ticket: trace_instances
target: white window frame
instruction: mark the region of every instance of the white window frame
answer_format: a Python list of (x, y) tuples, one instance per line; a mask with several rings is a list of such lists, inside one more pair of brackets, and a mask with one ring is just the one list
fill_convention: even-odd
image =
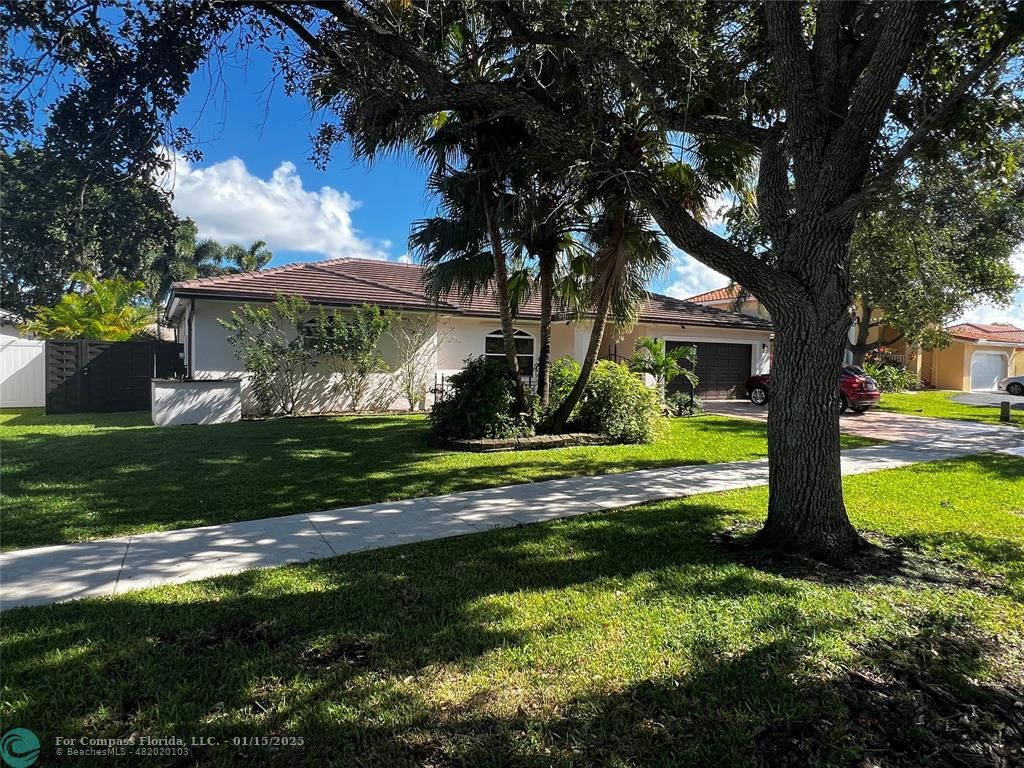
[[(532, 378), (536, 367), (537, 351), (536, 338), (531, 334), (519, 328), (513, 328), (513, 334), (517, 341), (521, 339), (528, 339), (530, 343), (530, 353), (519, 353), (517, 344), (517, 360), (520, 366), (520, 375), (524, 378)], [(499, 352), (487, 352), (487, 343), (488, 339), (496, 339), (503, 344), (503, 334), (500, 328), (484, 335), (484, 359), (498, 359), (504, 362), (505, 358), (504, 348)], [(529, 358), (529, 369), (524, 372), (521, 367), (525, 358)]]

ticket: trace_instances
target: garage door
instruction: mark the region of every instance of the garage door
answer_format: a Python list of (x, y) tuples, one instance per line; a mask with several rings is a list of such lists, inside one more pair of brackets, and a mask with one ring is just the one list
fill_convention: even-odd
[[(668, 341), (665, 346), (669, 349), (684, 345), (696, 346), (697, 354), (696, 373), (700, 381), (696, 391), (699, 396), (706, 399), (727, 399), (745, 396), (745, 383), (751, 374), (752, 346), (748, 344), (736, 344), (693, 342), (678, 342)], [(677, 379), (668, 388), (670, 394), (677, 391), (689, 393), (689, 386), (685, 381)]]
[(1000, 353), (975, 352), (972, 358), (971, 369), (971, 388), (975, 390), (988, 390), (995, 389), (999, 380), (1006, 376), (1006, 358)]

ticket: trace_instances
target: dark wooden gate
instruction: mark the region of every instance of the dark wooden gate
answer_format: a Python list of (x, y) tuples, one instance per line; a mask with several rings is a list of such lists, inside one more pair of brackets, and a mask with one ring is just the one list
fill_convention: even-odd
[(182, 357), (183, 345), (178, 343), (150, 341), (111, 342), (80, 340), (46, 340), (46, 413), (64, 413), (145, 410), (150, 408), (151, 393), (150, 379), (184, 375), (185, 369)]

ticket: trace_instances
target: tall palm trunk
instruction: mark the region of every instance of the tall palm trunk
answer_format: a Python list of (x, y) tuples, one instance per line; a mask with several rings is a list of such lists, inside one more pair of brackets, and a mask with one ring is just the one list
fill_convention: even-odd
[(538, 254), (539, 277), (541, 296), (540, 343), (537, 376), (537, 393), (543, 408), (548, 408), (550, 396), (551, 328), (553, 308), (554, 274), (556, 263), (556, 248), (545, 249)]
[(480, 189), (481, 199), (485, 214), (494, 265), (494, 282), (498, 301), (504, 349), (507, 363), (514, 374), (518, 403), (521, 411), (529, 411), (528, 398), (519, 370), (508, 284), (508, 276), (506, 259), (496, 212), (492, 185), (488, 182), (481, 182)]
[(587, 352), (578, 378), (569, 394), (553, 415), (551, 419), (551, 431), (555, 433), (561, 432), (573, 410), (581, 398), (594, 368), (603, 338), (604, 329), (608, 318), (612, 297), (608, 294), (601, 297), (599, 304), (596, 309), (594, 323)]
[(626, 206), (622, 203), (616, 211), (612, 224), (609, 240), (596, 258), (598, 266), (594, 291), (597, 298), (597, 303), (589, 345), (578, 378), (569, 394), (551, 417), (551, 431), (557, 433), (563, 430), (570, 415), (582, 396), (597, 360), (610, 310), (614, 290), (625, 266), (626, 256), (624, 250)]

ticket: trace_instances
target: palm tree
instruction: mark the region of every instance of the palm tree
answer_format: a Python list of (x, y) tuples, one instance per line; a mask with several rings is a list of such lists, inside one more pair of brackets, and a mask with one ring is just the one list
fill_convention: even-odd
[(696, 366), (697, 358), (695, 347), (681, 345), (667, 351), (665, 341), (644, 336), (637, 339), (633, 359), (629, 367), (635, 372), (651, 375), (655, 380), (658, 387), (661, 404), (664, 409), (667, 387), (675, 378), (682, 376), (693, 387), (697, 387), (698, 379), (692, 369)]
[[(503, 215), (499, 225), (508, 263), (508, 293), (513, 315), (535, 291), (539, 291), (541, 308), (537, 378), (537, 393), (543, 408), (548, 405), (551, 355), (551, 325), (555, 303), (571, 305), (571, 292), (559, 296), (574, 255), (582, 249), (572, 235), (573, 227), (580, 227), (580, 217), (566, 182), (546, 183), (539, 174), (520, 171), (507, 181), (508, 187), (501, 196), (497, 209)], [(438, 298), (453, 292), (467, 296), (487, 290), (494, 281), (494, 265), (489, 246), (486, 217), (481, 220), (472, 177), (468, 174), (455, 173), (433, 181), (432, 185), (441, 200), (442, 215), (415, 222), (409, 244), (425, 268), (425, 283), (429, 294)]]
[(571, 269), (585, 250), (572, 234), (586, 224), (585, 207), (579, 203), (579, 189), (566, 174), (555, 180), (550, 168), (531, 172), (525, 167), (514, 183), (511, 196), (512, 217), (509, 226), (509, 235), (536, 263), (536, 283), (540, 298), (540, 339), (537, 374), (537, 392), (544, 410), (549, 406), (551, 352), (551, 329), (555, 302), (578, 313), (579, 309), (574, 300), (575, 294), (571, 289)]
[(159, 307), (166, 302), (174, 282), (223, 274), (226, 270), (224, 263), (225, 248), (213, 239), (198, 240), (198, 228), (191, 219), (185, 219), (176, 229), (174, 239), (158, 252), (150, 265), (147, 280), (149, 294), (154, 304)]
[[(527, 282), (519, 280), (519, 290), (513, 290), (509, 262), (521, 260), (517, 245), (507, 240), (503, 225), (510, 216), (510, 199), (507, 188), (508, 173), (502, 162), (506, 142), (515, 141), (516, 130), (486, 130), (466, 127), (465, 116), (453, 114), (439, 125), (431, 127), (416, 146), (420, 155), (434, 166), (427, 184), (439, 195), (447, 215), (415, 224), (411, 245), (421, 253), (427, 265), (427, 291), (439, 296), (456, 287), (462, 294), (473, 294), (493, 287), (498, 305), (506, 362), (515, 375), (517, 397), (521, 411), (529, 411), (529, 399), (519, 371), (514, 330), (514, 318), (519, 301), (524, 297)], [(435, 242), (429, 238), (439, 236)]]
[(33, 307), (35, 318), (24, 325), (24, 330), (41, 338), (91, 339), (109, 341), (126, 341), (145, 335), (147, 327), (153, 322), (154, 310), (141, 302), (146, 288), (144, 281), (131, 281), (122, 277), (100, 280), (91, 274), (78, 272), (71, 276), (72, 282), (82, 286), (80, 291), (65, 294), (53, 307)]
[(273, 259), (273, 254), (267, 247), (267, 243), (262, 240), (256, 240), (247, 248), (234, 244), (227, 246), (223, 253), (223, 259), (231, 264), (226, 269), (230, 272), (252, 272), (261, 270)]
[[(367, 60), (317, 82), (315, 98), (324, 105), (344, 96), (343, 130), (351, 139), (354, 156), (371, 160), (382, 154), (411, 147), (432, 165), (431, 180), (436, 181), (453, 174), (466, 174), (467, 190), (472, 190), (475, 199), (467, 202), (475, 226), (467, 240), (473, 245), (458, 253), (472, 262), (470, 285), (481, 273), (480, 268), (485, 257), (491, 260), (489, 284), (496, 294), (506, 361), (513, 371), (518, 370), (513, 321), (516, 294), (509, 282), (517, 273), (508, 269), (516, 254), (508, 254), (501, 222), (507, 217), (505, 197), (509, 158), (518, 155), (529, 134), (521, 121), (507, 117), (503, 111), (455, 110), (427, 120), (417, 115), (394, 109), (396, 94), (407, 92), (410, 82), (400, 69), (381, 64), (380, 60)], [(490, 28), (487, 16), (467, 5), (455, 7), (439, 26), (427, 19), (430, 31), (422, 41), (433, 53), (450, 61), (462, 85), (488, 81), (496, 70), (507, 69), (508, 63), (484, 38), (502, 31)], [(520, 376), (515, 377), (518, 401), (523, 411), (528, 410), (528, 397)], [(325, 133), (321, 148), (327, 148), (334, 140)]]
[(593, 322), (590, 341), (578, 378), (569, 394), (551, 416), (549, 426), (553, 432), (560, 432), (582, 396), (597, 359), (607, 323), (611, 318), (619, 325), (629, 325), (635, 321), (644, 302), (648, 296), (647, 286), (653, 277), (668, 267), (671, 257), (663, 236), (636, 205), (624, 199), (611, 202), (599, 212), (589, 235), (595, 249), (584, 288), (588, 306), (592, 308)]

